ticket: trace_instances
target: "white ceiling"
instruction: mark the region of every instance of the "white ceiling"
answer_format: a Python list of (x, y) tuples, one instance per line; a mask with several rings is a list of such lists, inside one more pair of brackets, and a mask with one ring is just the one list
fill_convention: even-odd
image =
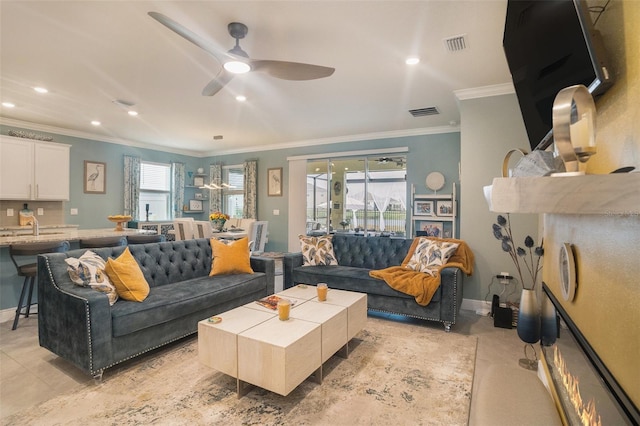
[[(459, 125), (460, 117), (454, 91), (508, 83), (511, 79), (501, 46), (506, 0), (384, 1), (0, 1), (1, 80), (0, 98), (17, 106), (11, 109), (2, 107), (1, 116), (4, 122), (24, 121), (96, 135), (97, 139), (127, 141), (205, 155), (267, 149), (289, 145), (335, 141), (346, 138), (443, 132)], [(246, 24), (250, 30), (240, 46), (253, 58), (303, 62), (336, 68), (335, 74), (327, 78), (309, 81), (283, 81), (258, 72), (235, 77), (227, 87), (213, 97), (202, 97), (201, 90), (221, 69), (215, 58), (147, 16), (148, 11), (159, 11), (227, 51), (235, 44), (227, 31), (227, 24), (235, 20)], [(446, 51), (444, 38), (466, 34), (467, 49), (453, 53)], [(440, 115), (414, 118), (407, 111), (411, 109), (436, 106)], [(133, 119), (114, 100), (130, 101), (141, 114)], [(417, 66), (406, 66), (404, 59), (417, 54), (422, 60)], [(45, 95), (34, 93), (33, 86), (44, 86), (51, 91)], [(236, 94), (243, 94), (249, 99), (242, 104), (234, 99)], [(90, 120), (101, 120), (101, 127), (91, 126)], [(224, 139), (213, 141), (213, 135), (223, 135)]]

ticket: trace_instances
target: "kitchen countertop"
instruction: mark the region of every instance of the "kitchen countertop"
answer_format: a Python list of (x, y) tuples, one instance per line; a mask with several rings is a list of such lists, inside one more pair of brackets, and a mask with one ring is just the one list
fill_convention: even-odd
[[(143, 230), (126, 228), (122, 231), (115, 231), (114, 228), (102, 229), (77, 229), (77, 226), (72, 227), (64, 226), (48, 225), (45, 227), (41, 227), (39, 236), (32, 235), (31, 233), (27, 234), (4, 236), (0, 237), (0, 247), (5, 247), (11, 244), (59, 241), (76, 241), (80, 239), (90, 238), (117, 236), (123, 236), (135, 234), (148, 234), (153, 232)], [(24, 230), (30, 232), (30, 227), (16, 227), (20, 230)]]
[[(10, 226), (0, 226), (0, 237), (21, 235), (28, 234), (32, 233), (32, 226), (30, 225), (23, 226), (17, 225)], [(44, 230), (48, 231), (53, 230), (58, 230), (67, 228), (72, 229), (76, 229), (80, 226), (76, 225), (58, 224), (52, 225), (49, 224), (45, 225), (40, 225), (40, 231)]]

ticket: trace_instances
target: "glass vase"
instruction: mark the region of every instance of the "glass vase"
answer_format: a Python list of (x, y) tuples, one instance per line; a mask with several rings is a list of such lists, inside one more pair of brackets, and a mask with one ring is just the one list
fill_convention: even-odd
[(219, 232), (223, 230), (224, 226), (224, 225), (226, 221), (222, 219), (214, 219), (210, 221), (212, 222), (211, 223), (213, 230), (219, 231)]

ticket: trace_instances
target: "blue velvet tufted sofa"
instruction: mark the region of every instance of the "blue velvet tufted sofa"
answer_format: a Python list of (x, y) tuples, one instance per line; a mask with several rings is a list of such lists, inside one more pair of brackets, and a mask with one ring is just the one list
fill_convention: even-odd
[(462, 301), (462, 287), (464, 274), (461, 269), (455, 267), (442, 269), (441, 284), (428, 305), (424, 306), (417, 304), (413, 296), (395, 290), (382, 281), (369, 276), (369, 271), (394, 266), (401, 265), (411, 246), (413, 240), (384, 237), (368, 237), (338, 234), (333, 236), (333, 248), (339, 266), (303, 266), (302, 253), (287, 253), (283, 259), (284, 287), (289, 288), (301, 283), (314, 285), (321, 282), (326, 282), (330, 288), (367, 293), (368, 309), (376, 311), (398, 314), (429, 320), (442, 322), (447, 332), (456, 321)]
[[(68, 257), (80, 257), (86, 250), (82, 249), (38, 256), (39, 346), (49, 350), (99, 379), (107, 368), (176, 340), (197, 332), (197, 323), (201, 320), (274, 293), (275, 266), (273, 259), (252, 257), (251, 264), (254, 274), (221, 275), (210, 277), (212, 255), (209, 239), (196, 239), (183, 241), (130, 245), (129, 250), (140, 266), (150, 287), (150, 294), (142, 303), (120, 299), (111, 307), (106, 294), (74, 284), (70, 279), (64, 259)], [(126, 247), (91, 249), (105, 259), (119, 256)]]

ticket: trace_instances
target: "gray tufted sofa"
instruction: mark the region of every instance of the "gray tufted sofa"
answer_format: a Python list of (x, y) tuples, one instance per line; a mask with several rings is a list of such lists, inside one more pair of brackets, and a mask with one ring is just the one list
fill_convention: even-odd
[(406, 256), (412, 244), (412, 239), (400, 239), (385, 237), (369, 237), (335, 234), (333, 238), (334, 251), (339, 266), (303, 266), (302, 253), (287, 253), (283, 259), (284, 275), (284, 287), (289, 288), (301, 283), (314, 285), (321, 282), (326, 282), (330, 288), (367, 293), (368, 308), (372, 310), (443, 322), (447, 333), (455, 322), (462, 302), (462, 288), (464, 272), (456, 267), (442, 269), (440, 286), (427, 306), (418, 305), (413, 296), (395, 290), (382, 281), (369, 276), (370, 270), (400, 265)]
[[(142, 303), (120, 299), (111, 307), (106, 294), (74, 284), (69, 277), (64, 259), (68, 257), (80, 257), (86, 250), (82, 249), (38, 256), (38, 321), (40, 345), (96, 377), (101, 379), (104, 369), (171, 342), (197, 332), (197, 324), (200, 320), (261, 298), (274, 292), (275, 267), (273, 259), (252, 257), (251, 264), (254, 274), (221, 275), (209, 278), (212, 257), (209, 239), (190, 240), (134, 245), (129, 246), (130, 252), (139, 264), (150, 287), (150, 294)], [(126, 247), (91, 249), (105, 259), (119, 256)]]

